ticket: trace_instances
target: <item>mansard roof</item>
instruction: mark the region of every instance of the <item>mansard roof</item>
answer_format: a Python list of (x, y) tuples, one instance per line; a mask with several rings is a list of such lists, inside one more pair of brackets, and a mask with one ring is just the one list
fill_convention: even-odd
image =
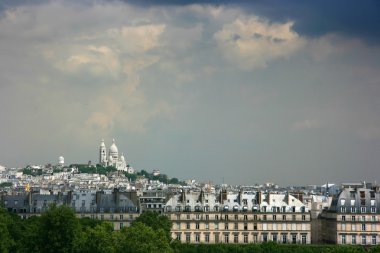
[(332, 211), (347, 213), (351, 212), (356, 213), (356, 212), (375, 213), (373, 212), (379, 213), (380, 209), (380, 194), (376, 188), (371, 189), (365, 188), (345, 188), (335, 197), (333, 199), (330, 209)]

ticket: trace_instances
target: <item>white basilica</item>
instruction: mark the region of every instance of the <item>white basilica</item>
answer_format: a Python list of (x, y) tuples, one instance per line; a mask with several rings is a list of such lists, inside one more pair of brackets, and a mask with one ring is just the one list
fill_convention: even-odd
[(117, 170), (119, 170), (124, 171), (130, 173), (134, 173), (134, 169), (131, 167), (129, 165), (125, 159), (123, 152), (119, 158), (119, 154), (118, 149), (115, 143), (115, 139), (114, 138), (112, 144), (110, 147), (107, 156), (106, 148), (105, 144), (103, 139), (102, 139), (100, 144), (99, 151), (99, 163), (104, 166), (113, 166), (117, 168)]

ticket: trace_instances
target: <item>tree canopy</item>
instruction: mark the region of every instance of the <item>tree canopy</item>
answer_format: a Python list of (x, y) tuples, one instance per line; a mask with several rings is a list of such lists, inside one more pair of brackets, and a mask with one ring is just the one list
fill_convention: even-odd
[(170, 232), (172, 227), (172, 223), (167, 216), (151, 211), (146, 211), (140, 215), (133, 223), (142, 223), (147, 226), (152, 228), (155, 231), (159, 231), (157, 230), (162, 229), (165, 234), (165, 235), (170, 242), (171, 237)]
[(212, 253), (221, 253), (225, 252), (246, 253), (250, 252), (257, 253), (320, 253), (324, 252), (337, 253), (362, 253), (367, 252), (371, 253), (380, 252), (380, 246), (366, 247), (359, 245), (354, 246), (346, 245), (311, 245), (289, 244), (279, 244), (272, 242), (257, 244), (183, 244), (176, 240), (171, 240), (170, 235), (171, 222), (166, 216), (151, 212), (146, 212), (134, 221), (130, 227), (125, 227), (119, 231), (114, 231), (112, 224), (104, 221), (88, 219), (78, 219), (70, 207), (53, 205), (39, 217), (33, 216), (23, 220), (17, 215), (0, 208), (0, 252), (4, 253), (17, 252), (58, 252), (119, 253), (178, 253), (201, 253), (205, 252)]

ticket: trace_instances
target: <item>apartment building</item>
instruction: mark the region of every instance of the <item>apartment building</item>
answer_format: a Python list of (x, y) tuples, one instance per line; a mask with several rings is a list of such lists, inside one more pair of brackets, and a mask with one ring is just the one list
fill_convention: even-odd
[(269, 241), (274, 241), (280, 243), (297, 243), (310, 244), (311, 240), (311, 226), (310, 213), (301, 200), (288, 193), (276, 193), (248, 192), (240, 191), (237, 193), (233, 193), (223, 190), (218, 194), (199, 192), (183, 192), (172, 197), (166, 204), (165, 212), (173, 222), (172, 237), (182, 242), (193, 243), (259, 243)]
[(352, 185), (353, 186), (347, 185), (338, 195), (333, 198), (332, 203), (329, 209), (322, 212), (320, 216), (322, 224), (322, 241), (326, 243), (361, 245), (374, 245), (379, 244), (380, 236), (380, 196), (378, 187), (374, 187), (369, 189), (364, 186)]
[(26, 219), (30, 216), (39, 215), (48, 209), (51, 204), (62, 205), (66, 205), (72, 208), (75, 212), (78, 218), (88, 218), (108, 221), (114, 224), (114, 230), (118, 230), (125, 226), (129, 226), (139, 215), (139, 200), (136, 192), (120, 192), (116, 189), (112, 190), (102, 191), (81, 190), (55, 194), (49, 194), (49, 195), (30, 192), (25, 192), (24, 194), (14, 195), (6, 195), (2, 197), (2, 203), (7, 210), (17, 214)]

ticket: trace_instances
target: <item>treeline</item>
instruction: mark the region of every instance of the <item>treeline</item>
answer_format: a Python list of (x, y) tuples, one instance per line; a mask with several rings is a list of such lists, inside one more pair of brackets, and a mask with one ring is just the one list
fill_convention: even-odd
[(70, 252), (107, 253), (132, 253), (159, 252), (168, 253), (173, 251), (170, 245), (170, 229), (172, 224), (167, 217), (150, 212), (145, 213), (136, 219), (130, 227), (121, 229), (120, 231), (114, 231), (112, 223), (85, 218), (81, 219), (76, 217), (74, 212), (69, 207), (63, 206), (51, 206), (48, 211), (44, 212), (41, 216), (33, 216), (27, 219), (22, 219), (16, 214), (8, 213), (5, 209), (0, 208), (0, 253), (23, 252), (39, 252), (46, 253)]
[(111, 172), (116, 172), (117, 170), (117, 168), (113, 166), (103, 166), (100, 164), (96, 164), (96, 166), (92, 166), (88, 165), (79, 164), (74, 166), (78, 168), (78, 172), (80, 173), (99, 174), (106, 175)]
[[(131, 174), (125, 171), (124, 174), (127, 178), (133, 182), (140, 176), (142, 176), (149, 180), (156, 180), (166, 184), (175, 184), (186, 185), (185, 181), (181, 181), (177, 178), (170, 178), (165, 174), (155, 175), (144, 170), (142, 170), (134, 174)], [(71, 164), (68, 168), (74, 168), (72, 167), (78, 168), (78, 173), (82, 173), (97, 174), (106, 175), (111, 172), (116, 172), (117, 168), (113, 166), (104, 166), (100, 164), (96, 164), (96, 166), (85, 164)], [(38, 176), (44, 174), (42, 169), (35, 170), (29, 167), (27, 167), (22, 170), (23, 174), (27, 175)], [(60, 167), (53, 167), (53, 173), (60, 172), (64, 169)]]
[(370, 252), (371, 253), (380, 252), (380, 247), (376, 246), (368, 248), (361, 246), (337, 245), (312, 245), (290, 244), (279, 244), (272, 242), (265, 243), (259, 244), (183, 244), (176, 242), (171, 244), (174, 253), (180, 253), (231, 253), (229, 252), (238, 253), (366, 253)]
[(171, 239), (170, 232), (173, 223), (165, 216), (152, 212), (145, 212), (134, 221), (130, 227), (114, 232), (112, 223), (85, 218), (81, 219), (76, 217), (74, 212), (67, 206), (52, 206), (40, 216), (34, 216), (27, 219), (22, 219), (17, 215), (0, 208), (0, 253), (36, 252), (49, 253), (57, 252), (120, 253), (220, 253), (230, 252), (241, 253), (349, 253), (380, 252), (380, 246), (376, 246), (367, 248), (360, 246), (316, 245), (284, 245), (271, 242), (260, 244), (183, 244), (178, 241)]
[(151, 180), (157, 180), (163, 183), (168, 184), (175, 184), (186, 185), (186, 183), (182, 181), (178, 180), (178, 178), (170, 178), (165, 174), (156, 175), (156, 176), (151, 173), (148, 172), (144, 170), (140, 170), (142, 171), (136, 173), (137, 176), (143, 176), (148, 179)]

